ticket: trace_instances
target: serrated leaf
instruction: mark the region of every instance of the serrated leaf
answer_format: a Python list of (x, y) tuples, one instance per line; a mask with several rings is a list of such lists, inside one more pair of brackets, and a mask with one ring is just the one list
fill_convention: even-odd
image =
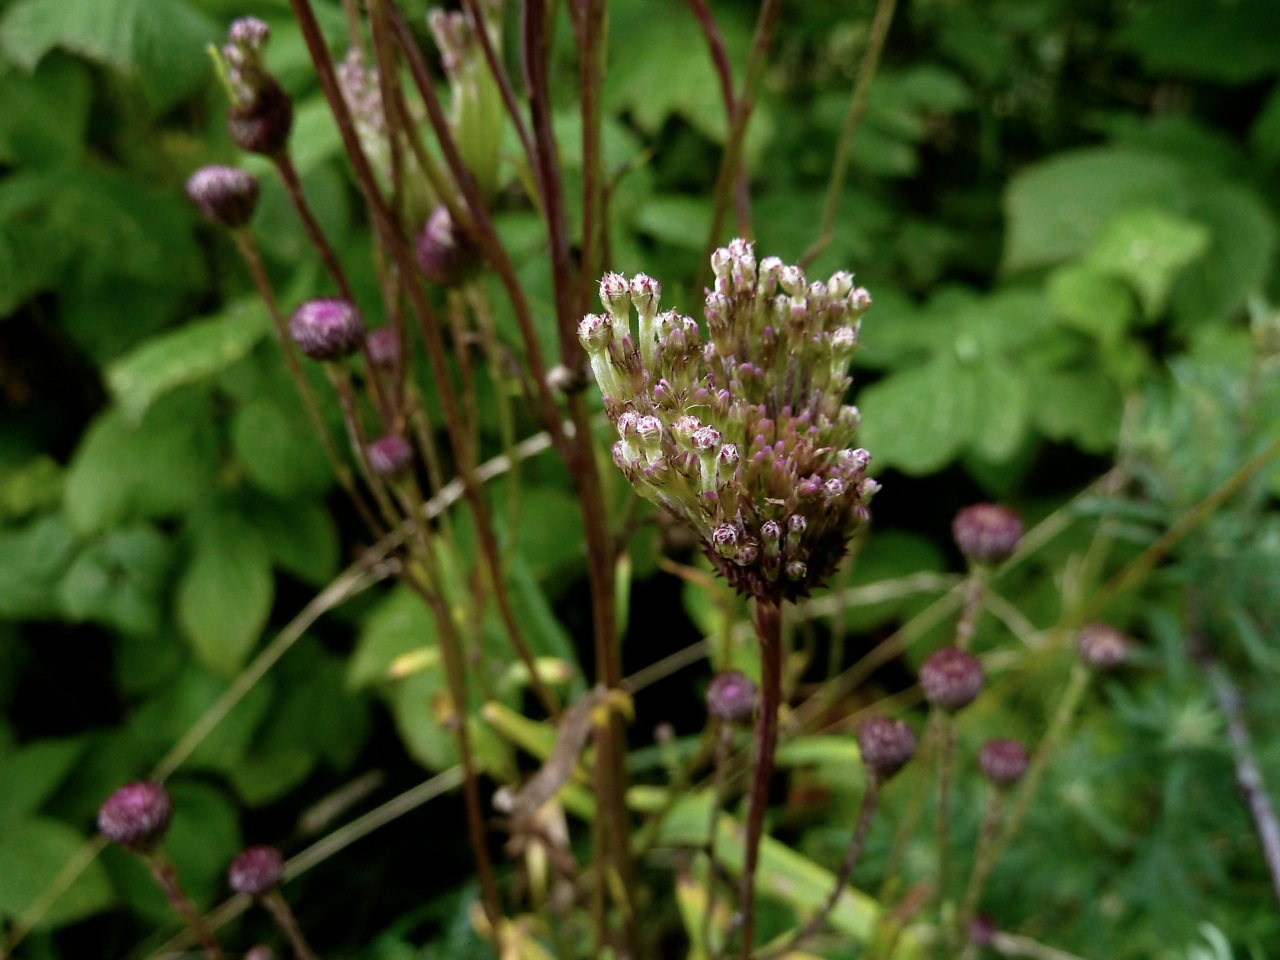
[(1077, 264), (1071, 264), (1056, 269), (1049, 275), (1046, 289), (1047, 295), (1057, 315), (1065, 324), (1095, 337), (1105, 343), (1112, 343), (1122, 339), (1135, 312), (1135, 305), (1131, 293), (1119, 280), (1093, 267)]
[(244, 664), (266, 625), (274, 593), (270, 554), (258, 529), (230, 509), (216, 507), (192, 518), (189, 528), (192, 544), (191, 558), (177, 585), (176, 614), (179, 627), (200, 661), (222, 675), (231, 675)]
[(952, 361), (941, 359), (920, 367), (895, 373), (861, 391), (858, 397), (862, 418), (858, 441), (871, 451), (877, 468), (892, 467), (912, 475), (922, 475), (942, 467), (954, 458), (970, 435), (974, 425), (973, 384)]
[(1003, 201), (1008, 223), (1002, 269), (1009, 272), (1052, 265), (1084, 255), (1116, 215), (1132, 207), (1155, 206), (1177, 210), (1186, 205), (1186, 192), (1178, 164), (1158, 156), (1114, 148), (1091, 148), (1064, 153), (1023, 169), (1010, 180)]
[(265, 309), (257, 300), (236, 306), (222, 315), (195, 321), (183, 327), (149, 339), (129, 353), (111, 364), (105, 374), (108, 387), (127, 418), (136, 421), (142, 416), (154, 400), (176, 387), (194, 382), (224, 369), (243, 357), (266, 335), (270, 325)]
[(113, 530), (80, 553), (58, 587), (59, 598), (65, 615), (73, 621), (95, 621), (128, 634), (152, 634), (158, 632), (163, 616), (164, 590), (171, 565), (173, 548), (168, 538), (152, 527)]
[(211, 67), (203, 49), (219, 34), (213, 22), (181, 0), (18, 0), (0, 22), (0, 47), (16, 63), (31, 71), (55, 47), (136, 76), (154, 111), (159, 112), (193, 91)]
[[(0, 915), (13, 919), (23, 914), (55, 881), (67, 863), (78, 856), (87, 838), (63, 823), (51, 819), (27, 817), (6, 822), (0, 832), (0, 860), (5, 866), (0, 872)], [(109, 907), (115, 897), (104, 868), (100, 862), (91, 862), (68, 889), (53, 903), (41, 922), (42, 928), (56, 927), (88, 916)]]
[(1210, 242), (1210, 233), (1203, 225), (1157, 208), (1140, 208), (1124, 212), (1111, 221), (1090, 252), (1087, 262), (1097, 270), (1126, 281), (1135, 289), (1148, 317), (1154, 317), (1163, 311), (1172, 287), (1183, 268), (1203, 254)]

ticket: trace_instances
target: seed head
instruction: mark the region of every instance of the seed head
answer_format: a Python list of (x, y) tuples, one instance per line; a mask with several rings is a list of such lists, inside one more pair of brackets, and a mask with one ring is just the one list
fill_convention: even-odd
[(368, 444), (367, 453), (370, 469), (379, 476), (386, 478), (392, 478), (402, 474), (412, 461), (413, 451), (411, 444), (403, 437), (397, 434), (388, 434)]
[(1010, 739), (993, 739), (985, 743), (979, 752), (978, 760), (980, 769), (990, 782), (997, 787), (1004, 788), (1012, 785), (1022, 778), (1027, 768), (1029, 761), (1028, 753), (1020, 742)]
[(757, 686), (745, 675), (736, 671), (727, 671), (715, 675), (709, 683), (706, 694), (708, 712), (715, 718), (727, 724), (744, 724), (750, 722), (754, 713), (757, 697)]
[(1009, 508), (997, 504), (983, 503), (969, 506), (959, 511), (953, 521), (952, 530), (956, 544), (967, 559), (976, 564), (999, 564), (1013, 554), (1017, 547), (1023, 532), (1023, 524), (1017, 514)]
[(859, 726), (856, 737), (864, 765), (868, 772), (882, 781), (888, 780), (908, 763), (914, 754), (917, 743), (915, 735), (909, 726), (901, 720), (882, 717), (870, 717)]
[(1080, 630), (1077, 636), (1077, 648), (1080, 659), (1090, 668), (1101, 671), (1113, 669), (1123, 664), (1128, 658), (1132, 643), (1128, 637), (1115, 627), (1102, 623), (1091, 623)]
[(290, 333), (302, 352), (313, 360), (333, 360), (348, 356), (357, 351), (364, 341), (365, 325), (363, 317), (354, 304), (341, 298), (308, 300), (295, 310), (290, 321)]
[(254, 846), (244, 850), (235, 857), (228, 868), (228, 884), (234, 892), (254, 897), (261, 896), (277, 886), (282, 878), (283, 868), (283, 858), (280, 851), (271, 846)]
[(134, 782), (119, 788), (100, 807), (98, 818), (99, 829), (108, 839), (133, 852), (143, 854), (151, 851), (162, 841), (172, 820), (173, 808), (171, 797), (162, 785), (150, 782)]
[(256, 208), (259, 196), (259, 182), (254, 176), (237, 168), (225, 166), (211, 165), (197, 170), (187, 181), (186, 192), (201, 213), (211, 221), (233, 229), (245, 226), (250, 221)]
[(955, 712), (971, 703), (977, 696), (983, 686), (983, 673), (980, 663), (976, 658), (954, 646), (945, 646), (931, 654), (921, 665), (919, 677), (925, 698), (931, 705), (949, 713)]

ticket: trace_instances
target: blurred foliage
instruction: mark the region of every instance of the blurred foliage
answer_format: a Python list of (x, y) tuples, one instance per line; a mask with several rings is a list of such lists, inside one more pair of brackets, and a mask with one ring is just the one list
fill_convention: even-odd
[[(959, 727), (962, 766), (988, 735), (1037, 740), (1066, 671), (1058, 625), (1106, 580), (1280, 436), (1278, 232), (1280, 225), (1280, 12), (1273, 0), (987, 1), (916, 0), (900, 11), (853, 150), (834, 239), (814, 269), (852, 268), (875, 296), (857, 372), (861, 435), (883, 484), (873, 533), (838, 586), (858, 588), (959, 568), (945, 526), (955, 509), (980, 497), (1011, 501), (1033, 522), (1050, 515), (1115, 462), (1132, 482), (1071, 501), (1067, 530), (997, 585), (1016, 615), (986, 616), (976, 646), (991, 659), (991, 689)], [(232, 245), (188, 208), (181, 184), (198, 165), (231, 161), (265, 174), (261, 160), (237, 157), (224, 129), (225, 102), (204, 49), (234, 16), (251, 13), (272, 23), (271, 64), (296, 100), (295, 158), (305, 188), (361, 295), (377, 290), (368, 237), (337, 137), (285, 3), (268, 0), (2, 0), (0, 18), (0, 933), (24, 913), (89, 836), (96, 807), (117, 784), (145, 775), (309, 600), (368, 546), (320, 451)], [(1136, 665), (1096, 687), (982, 906), (1004, 926), (1084, 956), (1124, 959), (1259, 956), (1280, 930), (1213, 694), (1186, 640), (1197, 630), (1243, 690), (1265, 777), (1279, 788), (1280, 468), (1271, 465), (1188, 535), (1142, 589), (1104, 611), (1144, 640)], [(176, 773), (172, 853), (202, 907), (222, 898), (221, 869), (244, 841), (298, 847), (313, 839), (305, 811), (370, 770), (397, 787), (457, 761), (437, 704), (445, 687), (432, 618), (405, 588), (377, 588), (314, 625)], [(690, 311), (726, 124), (715, 72), (688, 9), (676, 0), (612, 0), (604, 127), (612, 269), (663, 277), (666, 305)], [(793, 261), (810, 245), (873, 5), (786, 5), (746, 149), (760, 250)], [(377, 852), (345, 851), (343, 867), (324, 864), (300, 911), (330, 954), (382, 958), (479, 956), (461, 828), (438, 820)], [(565, 471), (542, 457), (492, 487), (518, 620), (567, 699), (582, 693), (589, 647), (580, 520)], [(752, 669), (754, 648), (731, 633), (740, 602), (696, 585), (681, 591), (656, 566), (663, 538), (608, 471), (607, 493), (636, 572), (634, 601), (624, 660), (637, 669), (705, 633), (717, 639), (715, 665)], [(24, 945), (25, 957), (128, 956), (173, 921), (139, 865), (113, 850), (82, 873)], [(801, 738), (780, 820), (794, 842), (769, 849), (782, 876), (809, 884), (840, 857), (861, 793), (847, 754)], [(928, 592), (880, 600), (797, 630), (792, 675), (798, 686), (856, 657), (935, 598)], [(520, 709), (524, 686), (494, 610), (470, 622), (474, 657), (494, 668), (492, 685), (471, 690), (477, 748), (495, 781), (515, 776), (516, 748), (478, 710), (484, 700)], [(253, 230), (284, 304), (329, 290), (279, 184), (268, 176)], [(508, 162), (495, 213), (549, 348), (555, 332), (543, 236)], [(632, 745), (646, 748), (659, 720), (690, 736), (701, 730), (700, 675), (638, 702)], [(572, 52), (562, 36), (553, 89), (571, 205), (581, 176)], [(830, 709), (859, 710), (951, 629), (939, 621), (905, 658)], [(712, 3), (739, 69), (750, 43), (754, 4)], [(471, 534), (458, 516), (448, 584), (457, 607), (470, 603)], [(956, 803), (956, 849), (975, 836), (983, 795), (965, 766)], [(501, 387), (478, 371), (485, 454), (501, 451)], [(928, 815), (902, 861), (907, 882), (928, 878), (936, 861)], [(890, 852), (890, 830), (876, 831), (855, 881), (874, 892)], [(927, 790), (921, 768), (888, 790), (890, 826)], [(395, 859), (404, 844), (438, 844), (451, 873), (422, 881), (421, 855)], [(782, 931), (815, 897), (779, 901), (765, 924)], [(654, 944), (684, 936), (674, 907), (654, 913)], [(367, 903), (380, 869), (412, 891)], [(320, 5), (336, 50), (344, 27), (337, 4)], [(392, 794), (389, 785), (349, 801), (361, 812)], [(498, 336), (515, 344), (514, 318), (498, 307)], [(347, 899), (361, 907), (347, 922), (325, 921)], [(697, 834), (686, 808), (669, 829)]]

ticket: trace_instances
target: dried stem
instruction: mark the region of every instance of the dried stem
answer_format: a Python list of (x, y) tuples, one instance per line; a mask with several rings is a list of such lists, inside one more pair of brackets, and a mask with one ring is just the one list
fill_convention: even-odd
[[(937, 864), (936, 891), (939, 913), (939, 928), (949, 932), (945, 919), (950, 869), (950, 805), (955, 747), (954, 717), (944, 711), (935, 709), (933, 721), (937, 731), (938, 751), (938, 802), (935, 824), (935, 840), (937, 851)], [(947, 936), (944, 932), (944, 955), (948, 947)]]
[(216, 940), (181, 885), (174, 865), (163, 849), (143, 857), (154, 878), (161, 887), (170, 905), (183, 920), (211, 960), (221, 960), (222, 952)]
[(955, 634), (955, 646), (961, 650), (967, 651), (972, 641), (983, 608), (990, 571), (986, 565), (973, 565), (970, 570), (965, 582), (963, 605), (957, 624)]
[(761, 650), (762, 678), (760, 689), (760, 706), (757, 715), (754, 736), (755, 755), (748, 809), (743, 868), (739, 887), (739, 913), (741, 917), (741, 959), (749, 960), (754, 946), (756, 910), (755, 900), (756, 874), (778, 734), (778, 713), (781, 705), (782, 639), (782, 613), (777, 603), (771, 600), (756, 599), (754, 623)]
[(278, 889), (274, 889), (261, 896), (261, 903), (271, 914), (277, 925), (286, 936), (299, 960), (318, 960), (317, 956), (308, 943), (291, 909)]

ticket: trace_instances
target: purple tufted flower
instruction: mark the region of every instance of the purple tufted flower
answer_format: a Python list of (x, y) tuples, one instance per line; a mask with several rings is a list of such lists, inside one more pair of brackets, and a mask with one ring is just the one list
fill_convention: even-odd
[(290, 334), (304, 354), (314, 360), (333, 360), (348, 356), (360, 349), (365, 337), (364, 319), (354, 304), (342, 299), (328, 298), (307, 301), (295, 310), (290, 320)]
[(166, 789), (161, 784), (150, 782), (134, 782), (119, 788), (101, 806), (98, 816), (98, 827), (107, 838), (134, 853), (148, 853), (161, 842), (171, 823), (173, 812), (172, 800)]

